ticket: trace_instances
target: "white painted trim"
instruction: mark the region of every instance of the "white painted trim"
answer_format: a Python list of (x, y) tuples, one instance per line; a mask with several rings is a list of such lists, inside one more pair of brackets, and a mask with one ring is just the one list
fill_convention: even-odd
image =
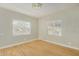
[(79, 50), (79, 48), (75, 47), (69, 46), (65, 44), (60, 43), (47, 40), (43, 39), (45, 40), (41, 39), (40, 40), (46, 41), (50, 43), (56, 44), (62, 46), (73, 49), (78, 50)]
[(27, 43), (31, 42), (35, 40), (39, 40), (37, 39), (33, 39), (31, 40), (30, 40), (26, 41), (28, 40), (20, 42), (8, 45), (1, 47), (0, 48), (1, 49), (12, 47), (18, 45), (25, 43)]
[(17, 43), (16, 43), (9, 45), (1, 47), (0, 48), (1, 49), (12, 47), (18, 45), (25, 43), (27, 43), (31, 42), (35, 40), (41, 40), (49, 42), (55, 44), (62, 46), (73, 49), (78, 50), (79, 50), (79, 48), (70, 46), (63, 44), (51, 41), (47, 40), (39, 39), (33, 39), (31, 40), (25, 41)]

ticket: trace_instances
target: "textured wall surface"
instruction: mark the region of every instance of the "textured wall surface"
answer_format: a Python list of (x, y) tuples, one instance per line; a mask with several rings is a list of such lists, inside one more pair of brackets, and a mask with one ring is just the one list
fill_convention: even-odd
[[(35, 18), (22, 14), (21, 14), (17, 12), (12, 11), (1, 8), (0, 9), (0, 47), (1, 47), (12, 44), (21, 42), (26, 41), (27, 41), (38, 38), (43, 40), (47, 40), (53, 42), (59, 43), (60, 44), (69, 46), (79, 48), (79, 7), (73, 7), (75, 8), (66, 9), (58, 12), (54, 14), (49, 15), (45, 17), (39, 18), (39, 20), (38, 20)], [(31, 22), (32, 30), (31, 28), (32, 32), (31, 35), (27, 35), (13, 36), (12, 33), (12, 22), (14, 19), (19, 20), (23, 20)], [(54, 20), (62, 20), (62, 35), (61, 37), (52, 35), (48, 35), (47, 23), (50, 21), (51, 21)]]
[[(79, 7), (73, 7), (75, 8), (66, 9), (68, 10), (63, 10), (54, 14), (49, 15), (45, 17), (39, 19), (39, 39), (48, 40), (49, 41), (58, 43), (64, 45), (74, 47), (79, 48)], [(47, 25), (48, 21), (52, 21), (53, 20), (62, 20), (62, 36), (61, 37), (52, 35), (48, 35), (47, 30), (48, 32), (47, 28)]]
[[(12, 11), (1, 8), (0, 9), (0, 47), (2, 47), (6, 45), (14, 44), (15, 43), (23, 41), (21, 42), (26, 41), (33, 39), (36, 39), (38, 35), (36, 34), (38, 33), (37, 30), (38, 32), (37, 26), (38, 20), (35, 18), (30, 17), (26, 15), (22, 14)], [(22, 20), (31, 22), (31, 28), (32, 26), (31, 30), (32, 30), (30, 35), (26, 35), (14, 36), (12, 34), (12, 21), (14, 20)]]

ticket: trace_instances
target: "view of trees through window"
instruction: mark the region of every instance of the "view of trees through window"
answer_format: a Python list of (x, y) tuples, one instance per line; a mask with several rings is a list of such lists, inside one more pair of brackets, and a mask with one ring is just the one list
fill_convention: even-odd
[(55, 20), (48, 22), (48, 35), (52, 35), (61, 36), (62, 34), (62, 21), (60, 20)]
[(27, 21), (17, 20), (13, 20), (13, 35), (27, 35), (31, 34), (31, 23)]

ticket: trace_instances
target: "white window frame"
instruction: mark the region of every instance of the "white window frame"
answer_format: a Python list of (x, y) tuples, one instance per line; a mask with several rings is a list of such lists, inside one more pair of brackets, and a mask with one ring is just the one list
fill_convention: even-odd
[(19, 20), (13, 20), (12, 24), (13, 26), (13, 36), (24, 35), (30, 35), (31, 33), (31, 22), (27, 21)]

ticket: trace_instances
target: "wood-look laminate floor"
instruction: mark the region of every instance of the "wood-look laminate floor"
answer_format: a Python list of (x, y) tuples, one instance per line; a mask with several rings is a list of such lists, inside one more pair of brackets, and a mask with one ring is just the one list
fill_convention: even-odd
[(0, 49), (0, 55), (3, 56), (71, 56), (69, 55), (74, 56), (79, 56), (79, 51), (73, 49), (67, 48), (57, 45), (49, 43), (44, 41), (38, 40), (28, 43), (23, 44), (12, 47), (3, 49)]

